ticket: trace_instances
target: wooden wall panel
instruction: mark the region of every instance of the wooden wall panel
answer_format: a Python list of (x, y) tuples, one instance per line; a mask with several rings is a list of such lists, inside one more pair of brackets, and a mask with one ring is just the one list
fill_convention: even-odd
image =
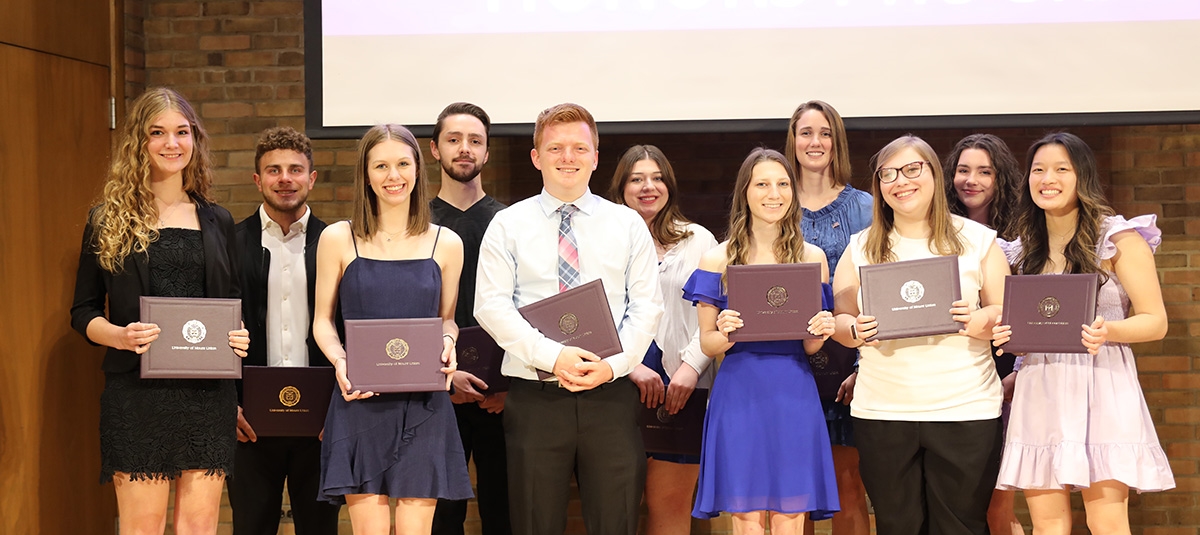
[(111, 1), (86, 0), (0, 0), (0, 42), (102, 65), (110, 65), (110, 39), (109, 26)]
[(102, 352), (69, 328), (69, 312), (83, 224), (87, 210), (99, 193), (110, 148), (108, 121), (109, 68), (8, 45), (0, 46), (0, 157), (0, 301), (0, 336), (5, 350), (0, 362), (0, 498), (0, 533), (113, 533), (115, 500), (111, 486), (99, 486), (98, 401), (104, 380), (99, 368)]

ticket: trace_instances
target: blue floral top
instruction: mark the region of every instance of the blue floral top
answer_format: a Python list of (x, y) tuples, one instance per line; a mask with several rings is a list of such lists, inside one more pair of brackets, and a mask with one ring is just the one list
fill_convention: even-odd
[(801, 229), (806, 242), (820, 247), (826, 253), (829, 269), (831, 283), (838, 262), (849, 242), (851, 235), (868, 227), (872, 221), (873, 207), (873, 199), (869, 193), (854, 188), (848, 183), (835, 200), (828, 205), (816, 211), (802, 209)]

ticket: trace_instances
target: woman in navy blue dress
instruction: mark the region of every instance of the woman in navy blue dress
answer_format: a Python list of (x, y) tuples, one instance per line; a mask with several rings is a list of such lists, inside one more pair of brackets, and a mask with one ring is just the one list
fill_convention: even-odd
[(440, 317), (443, 321), (443, 372), (447, 374), (446, 389), (455, 367), (454, 344), (459, 331), (453, 319), (464, 245), (454, 232), (431, 224), (421, 153), (414, 136), (402, 126), (383, 125), (372, 128), (359, 143), (352, 221), (332, 224), (321, 235), (318, 252), (313, 332), (318, 345), (334, 365), (339, 388), (330, 401), (322, 444), (320, 500), (347, 504), (354, 533), (389, 533), (391, 526), (389, 498), (398, 498), (395, 520), (397, 534), (430, 533), (436, 499), (466, 499), (472, 496), (462, 445), (447, 391), (379, 395), (355, 389), (346, 371), (345, 354), (334, 315), (337, 302), (345, 319)]
[[(725, 355), (714, 383), (705, 422), (698, 490), (693, 516), (710, 519), (723, 511), (732, 514), (735, 533), (763, 533), (769, 518), (772, 534), (800, 535), (806, 516), (824, 520), (840, 509), (828, 436), (816, 387), (806, 355), (819, 349), (835, 327), (831, 313), (825, 309), (808, 320), (809, 332), (820, 336), (812, 340), (730, 343), (729, 334), (744, 325), (737, 311), (728, 309), (723, 278), (727, 265), (795, 263), (821, 263), (823, 283), (828, 281), (826, 257), (819, 247), (805, 245), (799, 227), (800, 209), (794, 198), (794, 174), (783, 154), (762, 147), (751, 152), (738, 171), (729, 226), (729, 239), (702, 255), (699, 268), (684, 287), (684, 297), (697, 303), (702, 351), (713, 359)], [(827, 310), (832, 304), (832, 293), (827, 283), (822, 285), (822, 302)]]

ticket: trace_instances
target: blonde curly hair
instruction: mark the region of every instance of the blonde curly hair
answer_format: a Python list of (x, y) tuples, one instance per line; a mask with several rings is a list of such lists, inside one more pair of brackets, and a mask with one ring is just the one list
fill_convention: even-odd
[(194, 109), (178, 92), (168, 88), (158, 87), (149, 89), (135, 99), (120, 129), (100, 204), (92, 213), (91, 223), (95, 228), (94, 248), (100, 267), (111, 272), (119, 272), (128, 255), (145, 253), (149, 245), (160, 237), (156, 227), (159, 215), (150, 186), (151, 178), (151, 160), (146, 150), (149, 128), (153, 121), (165, 112), (174, 111), (183, 115), (190, 125), (193, 142), (192, 157), (183, 171), (183, 189), (190, 197), (211, 203), (209, 192), (212, 182), (212, 166), (208, 148), (208, 137)]

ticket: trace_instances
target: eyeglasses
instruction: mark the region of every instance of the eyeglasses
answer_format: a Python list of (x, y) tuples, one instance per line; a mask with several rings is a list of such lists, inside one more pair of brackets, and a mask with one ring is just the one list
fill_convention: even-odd
[(925, 161), (916, 161), (897, 168), (882, 167), (876, 171), (875, 175), (881, 182), (886, 184), (894, 182), (899, 178), (900, 174), (909, 179), (916, 179), (922, 174), (924, 165), (932, 165)]

